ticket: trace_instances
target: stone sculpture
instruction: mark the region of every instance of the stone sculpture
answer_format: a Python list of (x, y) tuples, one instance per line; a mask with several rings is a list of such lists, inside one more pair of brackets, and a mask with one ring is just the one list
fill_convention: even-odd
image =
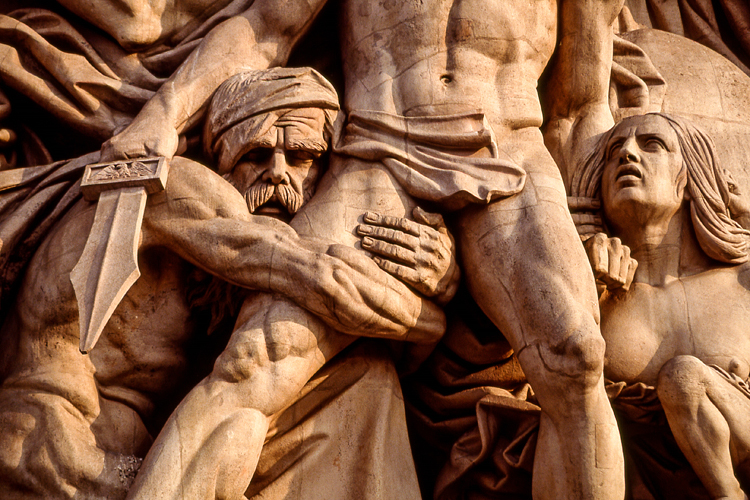
[[(596, 283), (566, 208), (565, 191), (592, 177), (581, 167), (615, 119), (694, 102), (683, 95), (710, 69), (719, 91), (689, 110), (722, 134), (722, 151), (745, 138), (745, 115), (732, 109), (746, 88), (713, 52), (693, 66), (675, 66), (665, 45), (691, 49), (675, 36), (642, 32), (612, 36), (641, 25), (661, 27), (711, 46), (747, 72), (747, 7), (736, 2), (624, 0), (578, 0), (511, 1), (439, 0), (420, 2), (231, 0), (79, 2), (72, 0), (10, 0), (0, 8), (0, 492), (9, 497), (176, 498), (387, 498), (531, 496), (532, 467), (534, 498), (621, 498), (624, 493), (623, 455), (607, 391), (619, 413), (632, 387), (660, 397), (680, 448), (688, 449), (707, 435), (684, 415), (687, 400), (725, 431), (725, 442), (708, 446), (715, 459), (684, 451), (710, 494), (738, 497), (744, 472), (746, 440), (737, 421), (744, 414), (748, 360), (678, 343), (674, 317), (682, 306), (667, 284), (696, 288), (696, 304), (713, 300), (716, 287), (737, 292), (721, 302), (742, 309), (745, 232), (724, 213), (748, 227), (750, 212), (734, 184), (711, 160), (696, 162), (715, 170), (706, 177), (722, 198), (665, 183), (657, 201), (677, 209), (667, 226), (672, 252), (654, 264), (640, 252), (643, 226), (628, 232), (604, 197), (604, 221), (612, 232), (587, 241)], [(104, 302), (122, 305), (99, 323), (105, 333), (83, 336), (79, 354), (78, 323), (91, 299), (103, 297), (96, 274), (71, 273), (77, 262), (88, 271), (96, 258), (81, 258), (88, 235), (98, 259), (111, 239), (90, 234), (95, 206), (80, 200), (79, 181), (87, 164), (104, 164), (100, 177), (118, 185), (155, 164), (172, 165), (165, 192), (140, 193), (132, 210), (110, 209), (110, 214), (145, 223), (111, 231), (113, 239), (127, 237), (136, 262), (119, 270), (129, 278)], [(423, 396), (445, 411), (430, 423), (444, 430), (459, 419), (458, 432), (437, 433), (450, 455), (417, 485), (395, 366), (398, 353), (410, 370), (424, 359), (445, 329), (444, 307), (457, 288), (459, 257), (463, 280), (458, 299), (448, 306), (448, 334), (406, 395), (413, 410)], [(343, 109), (334, 125), (337, 94), (315, 71), (283, 68), (317, 19), (340, 18), (327, 35), (341, 39)], [(657, 298), (671, 306), (669, 319), (635, 323), (664, 333), (644, 373), (627, 372), (648, 356), (633, 352), (620, 324)], [(663, 495), (702, 496), (700, 488), (668, 476), (646, 459), (635, 465), (664, 479)], [(428, 395), (421, 377), (426, 373), (469, 394), (458, 403), (472, 412), (467, 420), (440, 386)], [(674, 139), (656, 117), (626, 120), (614, 133), (656, 123), (665, 145)], [(675, 118), (676, 140), (709, 143)], [(569, 199), (576, 210), (598, 210), (588, 190)], [(737, 329), (696, 306), (697, 318), (721, 324), (742, 343)], [(578, 213), (581, 233), (604, 223), (598, 215)], [(627, 495), (636, 498), (655, 484), (631, 484)], [(601, 337), (595, 282), (603, 292)], [(632, 467), (634, 440), (621, 428)], [(315, 191), (331, 139), (330, 165)], [(412, 437), (428, 425), (426, 418), (413, 422)], [(719, 246), (699, 243), (718, 231)], [(735, 403), (715, 406), (716, 393)], [(128, 488), (147, 451), (134, 488)], [(691, 200), (671, 196), (681, 188)]]
[[(338, 105), (336, 93), (316, 72), (283, 69), (249, 76), (251, 91), (275, 96), (254, 106), (223, 100), (212, 122), (220, 172), (232, 182), (228, 182), (201, 164), (175, 156), (167, 189), (148, 200), (139, 257), (143, 273), (107, 326), (102, 342), (87, 357), (78, 352), (77, 312), (69, 275), (83, 248), (92, 221), (94, 204), (76, 198), (42, 239), (21, 276), (17, 296), (3, 325), (3, 384), (0, 389), (2, 478), (3, 498), (54, 498), (79, 495), (103, 498), (123, 498), (142, 457), (150, 445), (154, 419), (189, 368), (188, 351), (200, 328), (187, 291), (197, 300), (201, 286), (189, 283), (195, 265), (233, 283), (259, 290), (306, 297), (318, 286), (322, 295), (309, 304), (340, 330), (399, 338), (412, 334), (435, 341), (443, 331), (443, 316), (382, 271), (363, 254), (338, 252), (344, 261), (326, 254), (329, 245), (310, 240), (301, 243), (286, 224), (250, 214), (250, 208), (265, 214), (261, 206), (278, 199), (278, 206), (268, 205), (268, 212), (284, 218), (277, 208), (290, 212), (303, 204), (312, 192), (318, 171), (317, 159), (325, 150)], [(247, 149), (269, 139), (267, 131), (286, 131), (286, 142), (278, 143), (273, 151), (289, 162), (242, 160)], [(257, 201), (254, 188), (259, 178), (295, 191)], [(95, 154), (53, 168), (51, 177), (95, 160)], [(36, 220), (26, 205), (35, 205), (34, 190), (13, 212)], [(244, 142), (221, 142), (224, 135), (244, 134)], [(52, 181), (35, 179), (37, 189)], [(283, 93), (284, 88), (304, 91)], [(343, 288), (335, 279), (345, 279)]]
[[(656, 394), (678, 446), (712, 498), (746, 498), (734, 473), (747, 483), (750, 445), (745, 424), (750, 406), (748, 383), (750, 356), (746, 326), (748, 244), (750, 233), (734, 220), (747, 218), (747, 209), (728, 174), (721, 168), (711, 139), (687, 120), (668, 115), (652, 114), (625, 119), (602, 138), (600, 147), (574, 182), (573, 194), (601, 199), (603, 220), (610, 233), (600, 233), (586, 241), (595, 274), (607, 283), (601, 302), (602, 333), (607, 343), (605, 376), (619, 383), (616, 394), (628, 393), (624, 386), (647, 386), (640, 402), (644, 415), (660, 413), (651, 396)], [(638, 407), (639, 401), (629, 400), (626, 404)]]
[[(566, 209), (563, 185), (557, 167), (545, 149), (538, 127), (543, 123), (535, 86), (555, 47), (556, 1), (533, 9), (519, 4), (487, 6), (478, 2), (434, 2), (422, 5), (403, 4), (383, 5), (354, 1), (343, 4), (342, 47), (345, 64), (347, 125), (318, 194), (291, 223), (299, 233), (352, 245), (359, 212), (376, 209), (386, 215), (404, 217), (420, 202), (430, 202), (444, 210), (459, 210), (458, 232), (467, 282), (478, 303), (509, 338), (544, 410), (534, 478), (538, 497), (617, 497), (623, 486), (620, 450), (614, 419), (604, 391), (601, 372), (604, 346), (596, 324), (596, 297), (590, 274)], [(104, 155), (137, 155), (147, 149), (171, 156), (176, 148), (177, 122), (195, 114), (210, 93), (219, 71), (232, 72), (241, 65), (266, 66), (285, 54), (325, 2), (289, 6), (280, 17), (276, 2), (255, 2), (245, 17), (224, 25), (174, 74), (125, 131), (108, 142)], [(587, 90), (581, 95), (569, 95), (574, 107), (606, 102), (606, 82), (609, 72), (612, 22), (621, 8), (618, 2), (563, 7), (563, 39), (568, 41), (562, 57), (599, 85), (568, 87)], [(141, 472), (144, 498), (162, 491), (170, 497), (190, 482), (191, 468), (203, 442), (223, 423), (230, 424), (233, 412), (227, 411), (213, 425), (184, 440), (173, 433), (166, 437), (156, 456)], [(251, 459), (238, 472), (234, 494), (239, 494), (250, 480)], [(222, 59), (222, 69), (207, 58), (229, 44), (237, 49)], [(299, 311), (289, 311), (285, 321), (305, 327)], [(165, 117), (173, 127), (156, 127), (155, 116)], [(175, 479), (180, 450), (187, 459)], [(322, 346), (323, 356), (334, 354), (339, 347)], [(543, 289), (550, 302), (531, 300)], [(586, 50), (576, 51), (578, 39), (587, 39)], [(322, 334), (311, 334), (320, 346)], [(191, 99), (176, 98), (188, 91)], [(376, 37), (386, 44), (370, 43)], [(253, 352), (242, 355), (252, 361)]]

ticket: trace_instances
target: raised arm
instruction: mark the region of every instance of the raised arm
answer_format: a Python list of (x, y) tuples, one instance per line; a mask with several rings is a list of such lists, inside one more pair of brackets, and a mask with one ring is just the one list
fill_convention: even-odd
[(213, 93), (223, 81), (244, 69), (264, 69), (285, 64), (292, 48), (297, 41), (307, 30), (326, 0), (255, 0), (247, 11), (240, 15), (228, 19), (209, 32), (187, 59), (146, 104), (130, 125), (102, 146), (102, 161), (129, 157), (158, 156), (172, 157), (178, 149), (178, 134), (200, 119), (204, 108)]
[(613, 24), (623, 5), (623, 0), (561, 0), (561, 37), (553, 64), (551, 78), (547, 88), (547, 113), (549, 118), (545, 133), (545, 143), (560, 167), (566, 187), (569, 187), (575, 171), (587, 154), (592, 151), (600, 134), (612, 127), (613, 121), (608, 102), (609, 82), (612, 62)]
[(318, 316), (335, 329), (350, 334), (390, 338), (420, 343), (435, 342), (445, 330), (445, 319), (441, 310), (431, 302), (412, 292), (406, 285), (384, 272), (369, 258), (361, 252), (348, 247), (300, 238), (290, 226), (274, 219), (250, 214), (243, 196), (223, 179), (202, 165), (179, 157), (174, 157), (166, 191), (149, 199), (144, 223), (145, 245), (165, 245), (186, 260), (214, 275), (240, 286), (266, 292), (279, 293)]

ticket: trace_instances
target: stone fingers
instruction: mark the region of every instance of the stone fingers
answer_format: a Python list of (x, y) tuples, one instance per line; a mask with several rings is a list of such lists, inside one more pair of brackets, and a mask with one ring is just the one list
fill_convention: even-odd
[(605, 285), (607, 289), (612, 290), (619, 289), (628, 290), (633, 279), (638, 263), (631, 257), (630, 248), (625, 245), (617, 238), (609, 238), (605, 233), (598, 233), (585, 242), (586, 250), (596, 279)]
[(418, 236), (420, 233), (420, 225), (417, 223), (405, 218), (378, 214), (374, 212), (365, 212), (363, 219), (366, 223), (378, 226), (387, 227), (405, 232), (414, 236)]
[(378, 257), (374, 257), (374, 261), (385, 271), (405, 282), (414, 286), (420, 283), (419, 273), (414, 269), (405, 265), (401, 265), (389, 260)]
[(402, 231), (385, 227), (381, 227), (362, 224), (358, 226), (357, 231), (360, 236), (367, 237), (399, 245), (413, 251), (419, 247), (420, 242), (420, 238)]
[(362, 243), (363, 248), (371, 252), (390, 259), (394, 259), (405, 264), (415, 265), (417, 263), (416, 252), (412, 250), (399, 245), (376, 239), (367, 236), (363, 238)]

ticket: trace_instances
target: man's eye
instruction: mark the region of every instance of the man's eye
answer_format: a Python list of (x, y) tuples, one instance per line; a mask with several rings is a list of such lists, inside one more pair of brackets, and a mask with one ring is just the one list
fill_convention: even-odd
[(297, 162), (311, 162), (317, 157), (314, 153), (306, 151), (300, 150), (292, 150), (287, 153), (291, 159)]
[(248, 152), (244, 155), (244, 159), (249, 162), (263, 162), (269, 159), (273, 152), (273, 149), (269, 148), (257, 148)]

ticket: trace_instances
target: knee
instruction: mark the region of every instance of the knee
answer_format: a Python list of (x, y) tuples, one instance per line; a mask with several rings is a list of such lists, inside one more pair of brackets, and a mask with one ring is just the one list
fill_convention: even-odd
[(703, 382), (709, 369), (703, 362), (694, 356), (682, 355), (670, 359), (659, 371), (657, 382), (657, 395), (665, 408), (693, 407), (705, 393)]
[(605, 347), (605, 342), (597, 330), (580, 331), (568, 336), (562, 342), (543, 344), (538, 347), (543, 368), (550, 377), (551, 385), (566, 393), (576, 385), (586, 389), (596, 386), (600, 381), (603, 371)]

